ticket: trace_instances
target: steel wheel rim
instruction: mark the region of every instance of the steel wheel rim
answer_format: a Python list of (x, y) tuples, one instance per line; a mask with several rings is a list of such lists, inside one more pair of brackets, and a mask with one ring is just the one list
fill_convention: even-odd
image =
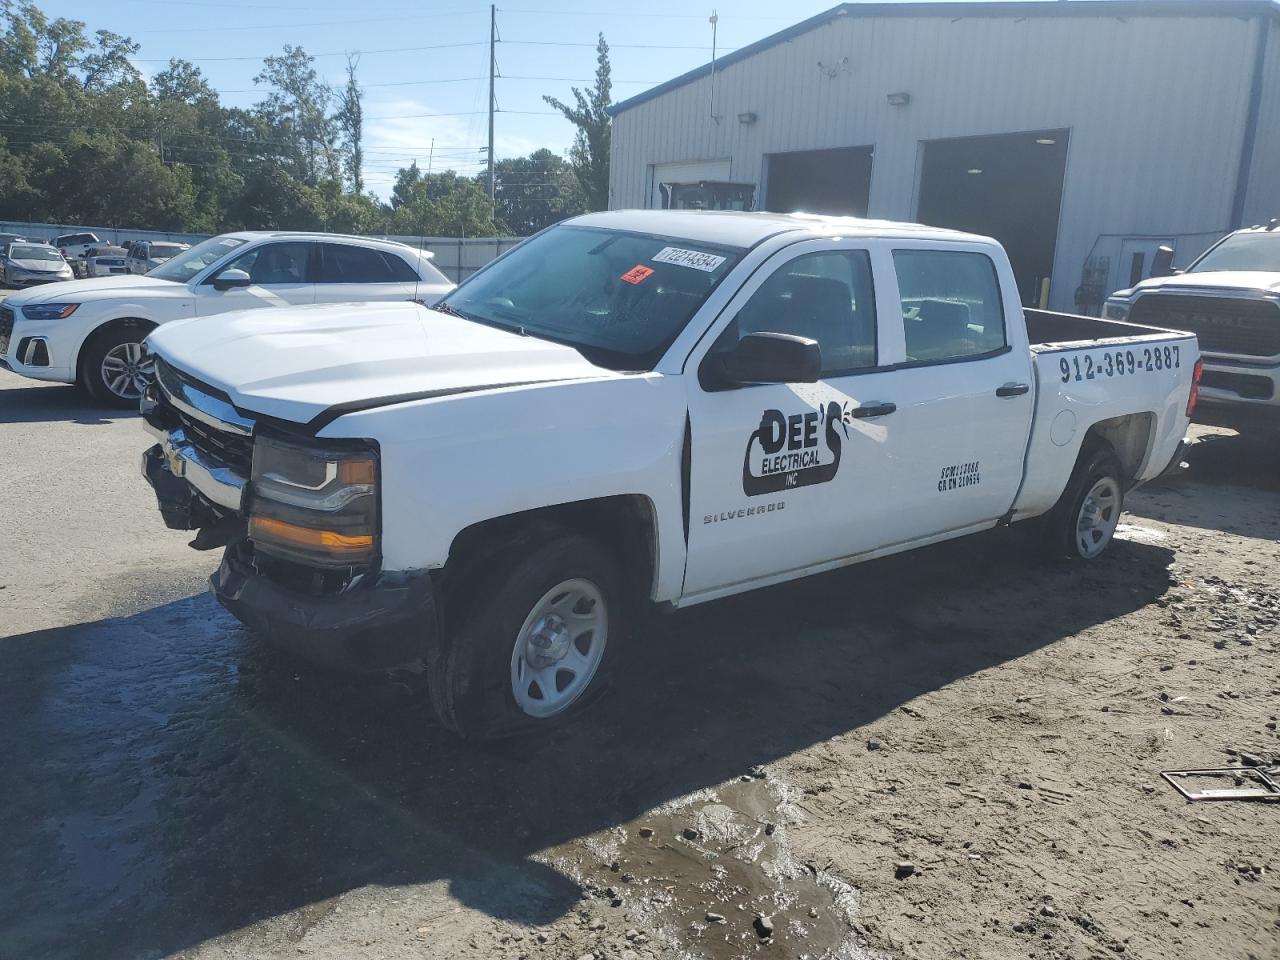
[(1102, 477), (1095, 482), (1086, 495), (1081, 505), (1076, 527), (1076, 546), (1082, 557), (1090, 559), (1100, 554), (1110, 542), (1117, 526), (1121, 510), (1121, 491), (1118, 483), (1113, 477)]
[(608, 609), (603, 595), (598, 586), (588, 580), (579, 578), (563, 581), (546, 592), (533, 606), (517, 634), (510, 665), (511, 690), (517, 706), (529, 717), (544, 718), (561, 713), (580, 697), (592, 680), (603, 658), (608, 636)]
[(102, 361), (100, 372), (104, 384), (113, 395), (128, 400), (140, 399), (149, 379), (154, 374), (154, 359), (144, 353), (140, 342), (117, 344), (107, 352)]

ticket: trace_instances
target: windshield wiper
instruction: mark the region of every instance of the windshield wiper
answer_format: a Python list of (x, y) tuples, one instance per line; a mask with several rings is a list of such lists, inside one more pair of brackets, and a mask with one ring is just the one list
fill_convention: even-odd
[(439, 301), (430, 308), (443, 313), (463, 319), (472, 320), (473, 318), (463, 313), (445, 301)]

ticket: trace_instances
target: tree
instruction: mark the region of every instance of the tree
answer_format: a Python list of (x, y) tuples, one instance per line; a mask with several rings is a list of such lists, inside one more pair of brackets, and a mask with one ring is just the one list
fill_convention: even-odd
[(576, 105), (570, 106), (551, 96), (543, 96), (544, 101), (560, 112), (578, 128), (571, 154), (572, 168), (585, 195), (590, 211), (608, 209), (610, 137), (611, 74), (608, 45), (600, 32), (597, 47), (597, 65), (594, 88), (585, 93), (577, 87), (571, 88)]
[[(564, 159), (546, 148), (534, 152), (527, 157), (503, 159), (496, 162), (495, 171), (498, 216), (507, 232), (520, 236), (530, 235), (554, 223), (587, 210), (587, 200), (574, 171)], [(477, 177), (477, 183), (487, 185), (487, 173)]]
[(347, 82), (342, 92), (336, 118), (343, 137), (343, 164), (347, 182), (356, 196), (363, 194), (363, 159), (362, 136), (363, 129), (362, 92), (357, 80), (358, 55), (349, 55), (347, 63)]
[(301, 48), (286, 44), (283, 55), (266, 57), (263, 71), (254, 78), (254, 82), (276, 87), (258, 108), (259, 114), (267, 121), (284, 145), (292, 148), (297, 165), (295, 175), (309, 185), (314, 185), (323, 175), (335, 179), (340, 175), (335, 143), (335, 124), (327, 111), (333, 96), (332, 88), (318, 78), (312, 57)]
[(387, 233), (399, 235), (424, 236), (491, 236), (500, 232), (492, 217), (492, 209), (484, 186), (472, 179), (461, 177), (453, 171), (423, 175), (415, 163), (399, 171), (393, 190)]

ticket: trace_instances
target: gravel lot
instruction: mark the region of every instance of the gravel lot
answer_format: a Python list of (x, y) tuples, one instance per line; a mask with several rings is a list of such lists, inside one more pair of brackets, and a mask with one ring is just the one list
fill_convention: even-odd
[(1002, 531), (694, 609), (643, 628), (626, 681), (582, 724), (541, 741), (466, 748), (434, 727), (421, 693), (404, 684), (317, 674), (264, 652), (203, 591), (218, 556), (189, 550), (186, 535), (164, 529), (137, 466), (147, 441), (133, 416), (101, 415), (70, 388), (37, 385), (0, 371), (0, 758), (5, 798), (0, 810), (0, 958), (272, 957), (1019, 957), (1280, 958), (1280, 804), (1184, 803), (1157, 772), (1280, 756), (1280, 443), (1201, 427), (1187, 476), (1133, 494), (1121, 540), (1101, 563), (1084, 568), (1033, 565), (1025, 532)]

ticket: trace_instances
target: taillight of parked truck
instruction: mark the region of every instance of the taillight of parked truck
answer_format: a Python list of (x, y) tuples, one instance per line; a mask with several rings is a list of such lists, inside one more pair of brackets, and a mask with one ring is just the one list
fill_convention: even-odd
[(1203, 360), (1199, 357), (1195, 363), (1193, 370), (1192, 382), (1186, 409), (1186, 415), (1189, 419), (1193, 416), (1198, 400), (1199, 391), (1203, 369)]

